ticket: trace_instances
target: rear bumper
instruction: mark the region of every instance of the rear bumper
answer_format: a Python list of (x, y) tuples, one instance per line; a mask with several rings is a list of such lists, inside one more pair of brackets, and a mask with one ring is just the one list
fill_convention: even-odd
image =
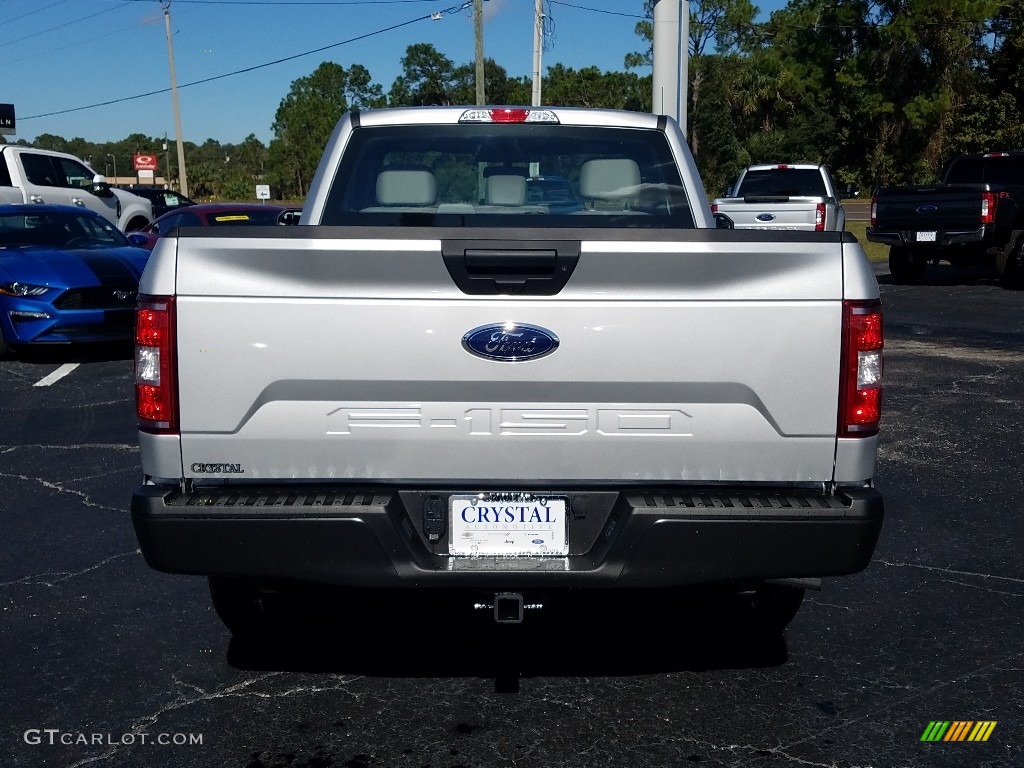
[(189, 494), (154, 486), (142, 486), (133, 494), (132, 518), (144, 557), (152, 568), (171, 573), (249, 577), (368, 587), (458, 588), (662, 587), (850, 574), (865, 569), (872, 555), (883, 520), (883, 499), (876, 490), (865, 488), (829, 496), (807, 491), (708, 488), (570, 492), (569, 556), (554, 558), (449, 558), (445, 535), (432, 544), (424, 531), (425, 501), (441, 499), (445, 503), (449, 492), (340, 487), (248, 487)]
[(869, 241), (900, 247), (919, 247), (925, 249), (955, 245), (978, 245), (985, 244), (989, 239), (990, 229), (984, 226), (975, 229), (953, 230), (938, 230), (935, 235), (935, 241), (921, 242), (916, 241), (917, 230), (880, 230), (869, 226), (866, 230), (866, 236)]

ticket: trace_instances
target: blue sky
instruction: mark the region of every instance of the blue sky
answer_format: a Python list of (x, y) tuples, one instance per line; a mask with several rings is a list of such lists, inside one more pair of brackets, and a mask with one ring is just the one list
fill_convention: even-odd
[[(174, 55), (184, 140), (200, 143), (208, 139), (237, 144), (250, 134), (268, 144), (276, 109), (295, 79), (311, 74), (322, 61), (364, 65), (386, 92), (401, 71), (400, 60), (411, 43), (429, 42), (458, 65), (471, 62), (475, 53), (471, 10), (456, 10), (464, 0), (170, 0)], [(172, 98), (169, 92), (130, 99), (136, 95), (169, 89), (170, 79), (164, 17), (159, 0), (0, 0), (0, 103), (15, 104), (18, 139), (32, 140), (42, 132), (99, 142), (120, 140), (133, 133), (174, 137)], [(623, 70), (623, 56), (644, 46), (633, 30), (642, 13), (643, 0), (545, 0), (555, 32), (543, 57), (544, 67), (558, 62), (573, 68), (596, 66), (603, 70)], [(484, 50), (514, 77), (531, 75), (534, 0), (485, 0)], [(760, 0), (762, 15), (785, 5), (784, 0)], [(200, 84), (188, 84), (250, 68), (254, 70)], [(108, 102), (105, 106), (69, 111)]]

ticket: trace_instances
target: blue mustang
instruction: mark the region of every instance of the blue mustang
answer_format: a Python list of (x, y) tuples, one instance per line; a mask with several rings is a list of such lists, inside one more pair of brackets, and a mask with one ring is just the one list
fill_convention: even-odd
[(134, 313), (139, 280), (149, 256), (149, 251), (131, 245), (124, 234), (99, 214), (74, 206), (28, 204), (24, 205), (0, 205), (0, 357), (12, 346), (36, 344), (126, 340), (134, 337)]

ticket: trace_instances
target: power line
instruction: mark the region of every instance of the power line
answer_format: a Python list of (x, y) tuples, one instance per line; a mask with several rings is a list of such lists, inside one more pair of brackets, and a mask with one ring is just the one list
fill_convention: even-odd
[[(296, 6), (300, 5), (313, 6), (331, 6), (374, 5), (403, 4), (436, 3), (441, 2), (445, 0), (175, 0), (182, 4), (207, 5), (243, 5), (247, 6), (270, 5)], [(123, 0), (127, 2), (152, 2), (152, 0)]]
[(23, 37), (8, 41), (0, 42), (0, 46), (4, 46), (30, 39), (49, 32), (75, 25), (80, 22), (118, 9), (118, 6), (111, 6), (111, 7), (64, 23)]
[(18, 16), (5, 18), (5, 23), (10, 23), (35, 14), (69, 1), (67, 0), (57, 0), (49, 5), (36, 8), (33, 10)]
[[(265, 63), (183, 84), (177, 87), (180, 89), (195, 86), (262, 69), (379, 35), (426, 20), (434, 20), (463, 11), (472, 6), (472, 0), (467, 0), (458, 6), (454, 6), (381, 29), (335, 43)], [(169, 87), (148, 92), (78, 107), (23, 117), (19, 117), (19, 121), (48, 117), (122, 103), (169, 92)]]
[[(46, 56), (50, 54), (85, 45), (93, 45), (98, 41), (112, 36), (121, 35), (126, 32), (135, 32), (139, 27), (148, 25), (155, 22), (149, 22), (135, 23), (129, 26), (116, 29), (98, 35), (94, 34), (84, 39), (76, 39), (76, 42), (54, 48), (36, 52), (20, 58), (0, 62), (0, 68), (33, 59)], [(175, 14), (178, 19), (183, 15), (195, 12), (199, 8), (190, 8)], [(62, 3), (66, 0), (58, 0)]]
[(575, 4), (558, 0), (550, 0), (551, 4), (564, 6), (580, 10), (630, 18), (641, 19), (650, 18), (645, 16), (590, 7)]

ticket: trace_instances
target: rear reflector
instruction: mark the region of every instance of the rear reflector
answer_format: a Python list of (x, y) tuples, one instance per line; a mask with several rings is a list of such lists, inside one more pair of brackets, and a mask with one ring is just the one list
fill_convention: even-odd
[(169, 434), (178, 432), (177, 380), (175, 354), (175, 318), (173, 297), (139, 295), (136, 315), (135, 358), (137, 417), (139, 429), (149, 433)]
[(882, 379), (882, 352), (884, 344), (883, 323), (880, 300), (862, 302), (843, 301), (843, 322), (844, 332), (841, 370), (838, 436), (843, 437), (868, 437), (878, 433), (881, 411)]

